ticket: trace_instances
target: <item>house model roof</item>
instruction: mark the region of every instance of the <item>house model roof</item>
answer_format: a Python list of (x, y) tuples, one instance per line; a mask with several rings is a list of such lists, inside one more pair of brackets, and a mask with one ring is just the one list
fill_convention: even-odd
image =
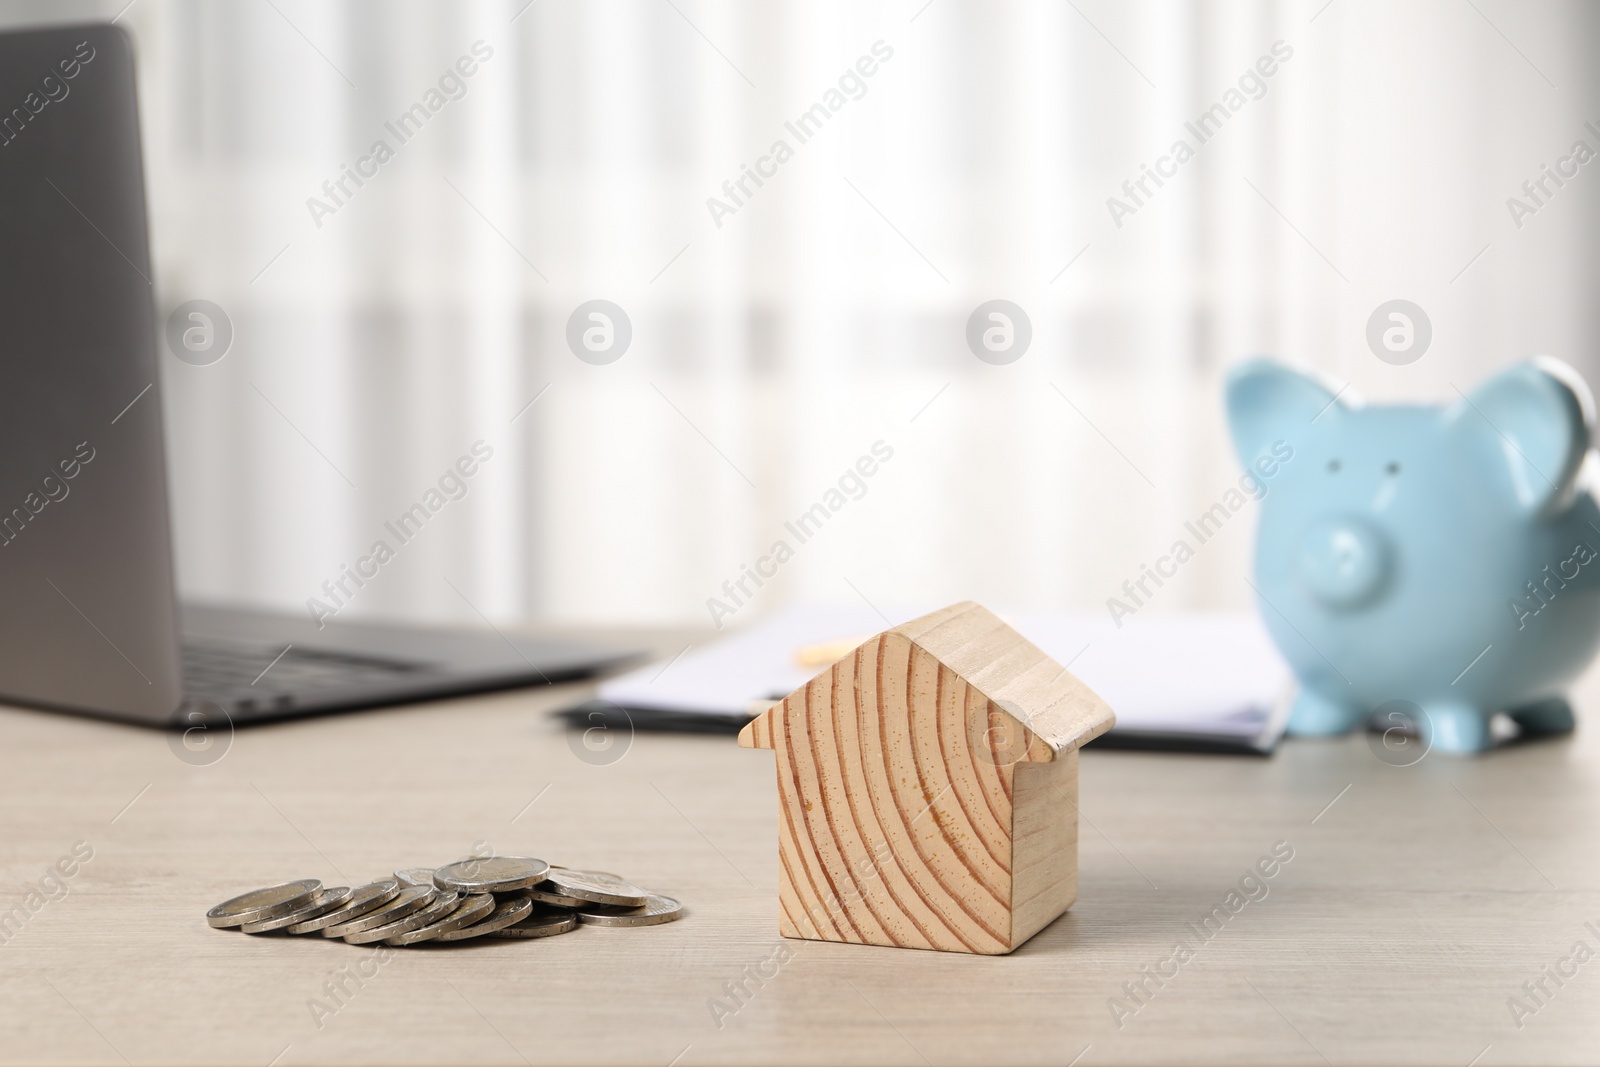
[[(987, 698), (1028, 732), (1026, 761), (1052, 762), (1056, 754), (1082, 745), (1110, 729), (1116, 719), (1110, 707), (1081, 681), (991, 612), (974, 602), (961, 602), (889, 629), (867, 643), (895, 634), (925, 651)], [(775, 735), (783, 728), (777, 716), (803, 704), (787, 700), (755, 717), (740, 733), (741, 747), (773, 748)]]

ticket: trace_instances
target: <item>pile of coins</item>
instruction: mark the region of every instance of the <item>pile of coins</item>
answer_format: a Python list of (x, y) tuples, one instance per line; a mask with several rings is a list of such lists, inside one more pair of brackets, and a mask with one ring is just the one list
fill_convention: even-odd
[(619, 927), (650, 926), (679, 919), (683, 907), (674, 899), (641, 888), (611, 873), (563, 868), (527, 857), (469, 858), (437, 868), (408, 868), (363, 886), (324, 888), (318, 879), (303, 879), (254, 890), (219, 904), (205, 914), (210, 927), (235, 928), (247, 933), (319, 934), (351, 943), (402, 946), (460, 941), (482, 936), (529, 939), (571, 932), (581, 924)]

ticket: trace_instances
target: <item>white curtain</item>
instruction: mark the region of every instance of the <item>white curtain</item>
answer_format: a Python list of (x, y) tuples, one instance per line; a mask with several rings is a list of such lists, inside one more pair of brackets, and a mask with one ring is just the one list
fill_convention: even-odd
[[(744, 583), (734, 622), (801, 598), (897, 605), (971, 597), (1008, 609), (1099, 609), (1237, 477), (1220, 420), (1220, 373), (1241, 356), (1268, 352), (1313, 365), (1375, 398), (1447, 399), (1498, 364), (1544, 351), (1593, 373), (1596, 169), (1586, 166), (1518, 221), (1505, 203), (1582, 139), (1600, 150), (1591, 62), (1598, 15), (1583, 3), (1116, 3), (1109, 0), (885, 3), (670, 0), (484, 0), (461, 3), (280, 0), (117, 0), (103, 4), (12, 4), (12, 24), (116, 16), (136, 42), (160, 315), (188, 299), (214, 300), (234, 320), (234, 348), (211, 367), (164, 360), (180, 579), (186, 594), (303, 607), (383, 539), (395, 552), (346, 610), (462, 621), (711, 622), (708, 604), (755, 566), (774, 576)], [(1252, 518), (1240, 516), (1161, 591), (1151, 610), (1244, 606)], [(1364, 340), (1372, 309), (1395, 297), (1417, 302), (1432, 320), (1432, 348), (1408, 367), (1380, 363)], [(1032, 346), (1006, 366), (976, 359), (964, 336), (973, 309), (992, 298), (1015, 302), (1031, 320)], [(596, 298), (625, 309), (633, 341), (618, 361), (596, 366), (568, 349), (568, 316)], [(493, 453), (403, 546), (384, 526), (418, 502), (478, 440)], [(381, 139), (394, 155), (335, 201), (325, 190)], [(821, 501), (830, 517), (804, 544), (785, 527)], [(428, 121), (404, 144), (384, 126), (421, 102)], [(827, 118), (804, 141), (787, 127), (819, 102)]]

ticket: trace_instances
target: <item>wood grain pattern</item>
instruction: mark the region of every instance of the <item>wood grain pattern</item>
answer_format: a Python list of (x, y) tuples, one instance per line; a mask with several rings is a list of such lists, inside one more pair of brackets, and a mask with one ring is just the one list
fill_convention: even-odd
[(1033, 733), (1057, 750), (1081, 746), (1111, 728), (1115, 721), (1111, 709), (1096, 694), (1035, 645), (981, 605), (966, 600), (891, 629), (919, 645), (1014, 716)]
[[(741, 746), (775, 749), (779, 787), (779, 929), (786, 937), (987, 954), (1008, 953), (1070, 907), (1076, 888), (1077, 744), (1109, 727), (1112, 713), (1083, 685), (982, 607), (961, 603), (872, 638), (750, 723), (741, 734)], [(948, 656), (984, 679), (984, 689), (949, 664)]]
[(1078, 785), (1079, 753), (1075, 748), (1062, 753), (1053, 763), (1019, 763), (1014, 782), (1012, 928), (1013, 944), (1021, 944), (1066, 911), (1076, 900), (1077, 886)]

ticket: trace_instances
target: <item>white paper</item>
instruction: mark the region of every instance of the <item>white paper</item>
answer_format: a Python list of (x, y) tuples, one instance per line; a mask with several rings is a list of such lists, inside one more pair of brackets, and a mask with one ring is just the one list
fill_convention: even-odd
[[(1117, 713), (1116, 734), (1211, 738), (1247, 742), (1261, 737), (1270, 748), (1292, 685), (1292, 674), (1253, 615), (1225, 614), (1166, 615), (1125, 620), (1121, 629), (1104, 616), (1001, 614), (1003, 618), (1102, 697)], [(753, 714), (760, 701), (781, 698), (824, 669), (796, 666), (795, 652), (805, 645), (868, 637), (889, 627), (871, 608), (801, 604), (657, 663), (604, 682), (597, 695), (624, 708), (699, 713), (726, 718)], [(911, 619), (916, 612), (889, 617)]]

